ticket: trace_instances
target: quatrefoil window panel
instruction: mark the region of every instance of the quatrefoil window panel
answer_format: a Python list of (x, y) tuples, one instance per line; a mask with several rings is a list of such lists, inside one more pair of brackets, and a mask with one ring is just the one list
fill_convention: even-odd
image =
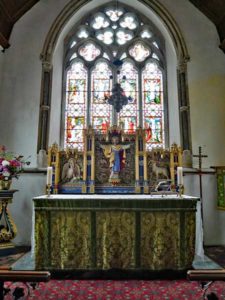
[(92, 43), (89, 43), (85, 45), (79, 49), (79, 54), (87, 61), (92, 61), (96, 59), (96, 57), (98, 57), (99, 56), (101, 52), (99, 48), (97, 47)]
[(106, 15), (109, 16), (110, 20), (114, 22), (118, 21), (123, 14), (125, 12), (121, 9), (109, 8), (111, 9), (107, 9), (106, 11)]
[(99, 13), (95, 15), (93, 20), (91, 24), (92, 27), (97, 30), (108, 27), (110, 24), (110, 22), (106, 16), (103, 13)]
[(104, 30), (98, 31), (96, 35), (97, 39), (104, 42), (107, 46), (108, 45), (112, 44), (114, 39), (113, 40), (114, 32), (112, 29), (106, 29)]
[(124, 28), (129, 28), (127, 29), (133, 30), (137, 28), (138, 26), (138, 22), (135, 15), (131, 13), (126, 13), (123, 17), (120, 22), (120, 26)]
[(133, 44), (135, 45), (129, 49), (129, 54), (138, 62), (143, 62), (150, 54), (150, 49), (146, 47), (145, 46), (144, 44), (140, 43), (135, 43), (137, 44)]

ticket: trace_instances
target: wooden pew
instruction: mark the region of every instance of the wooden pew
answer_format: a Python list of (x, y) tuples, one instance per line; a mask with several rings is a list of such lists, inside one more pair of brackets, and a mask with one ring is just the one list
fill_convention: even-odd
[(216, 294), (212, 292), (206, 296), (206, 293), (211, 284), (212, 284), (216, 281), (225, 281), (225, 269), (212, 270), (208, 270), (204, 269), (205, 270), (189, 270), (187, 273), (187, 279), (189, 279), (191, 281), (197, 281), (201, 282), (202, 288), (204, 292), (203, 297), (203, 299), (213, 300), (217, 300), (219, 299)]
[[(3, 300), (4, 298), (4, 282), (8, 281), (15, 282), (24, 282), (22, 283), (31, 282), (36, 282), (34, 283), (41, 282), (46, 282), (50, 280), (51, 276), (51, 275), (49, 272), (45, 271), (18, 271), (4, 270), (0, 270), (0, 300)], [(16, 297), (15, 295), (15, 299), (17, 299)]]

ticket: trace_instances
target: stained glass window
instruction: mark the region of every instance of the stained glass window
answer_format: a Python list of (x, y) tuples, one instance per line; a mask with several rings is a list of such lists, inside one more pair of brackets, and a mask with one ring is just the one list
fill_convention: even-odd
[(142, 74), (143, 98), (143, 117), (144, 127), (146, 130), (146, 139), (147, 149), (154, 147), (164, 146), (164, 116), (163, 93), (163, 82), (162, 73), (157, 64), (149, 61), (146, 65), (144, 70)]
[(137, 43), (135, 44), (134, 45), (134, 46), (130, 48), (129, 53), (136, 61), (141, 62), (145, 60), (149, 55), (150, 54), (150, 50), (147, 48), (141, 43)]
[(114, 33), (112, 29), (104, 29), (106, 30), (98, 31), (98, 32), (96, 36), (98, 37), (96, 38), (108, 45), (111, 44), (112, 44), (113, 40)]
[(92, 23), (92, 27), (95, 29), (99, 29), (108, 27), (110, 23), (107, 17), (102, 13), (97, 13), (99, 14), (96, 14)]
[(111, 124), (112, 112), (112, 107), (108, 104), (107, 99), (109, 95), (112, 88), (112, 85), (110, 77), (112, 76), (112, 72), (106, 62), (100, 61), (96, 65), (92, 72), (91, 81), (91, 89), (92, 93), (91, 98), (91, 121), (92, 125), (96, 130), (101, 132), (106, 133), (107, 128), (109, 128)]
[(89, 43), (85, 45), (79, 49), (79, 54), (87, 61), (91, 61), (95, 60), (96, 57), (100, 55), (100, 53), (101, 53), (99, 48), (97, 47), (92, 43)]
[[(66, 39), (65, 64), (69, 69), (65, 72), (66, 78), (65, 132), (64, 147), (83, 149), (83, 129), (90, 125), (99, 132), (106, 133), (108, 127), (116, 124), (121, 126), (128, 134), (134, 133), (137, 127), (141, 126), (146, 129), (147, 149), (165, 146), (165, 134), (164, 113), (165, 100), (163, 86), (163, 82), (165, 74), (165, 42), (153, 23), (144, 16), (120, 3), (119, 7), (113, 5), (102, 7), (91, 12)], [(121, 84), (122, 88), (129, 101), (118, 114), (112, 106), (108, 104), (108, 98), (116, 82)]]
[(119, 20), (120, 16), (124, 15), (123, 14), (123, 10), (121, 9), (108, 9), (107, 8), (106, 13), (109, 17), (111, 20), (111, 21), (115, 22)]
[(141, 33), (141, 37), (145, 39), (146, 37), (147, 39), (152, 37), (154, 35), (147, 29), (143, 30)]
[(88, 29), (84, 26), (81, 26), (78, 31), (77, 34), (77, 35), (80, 39), (85, 38), (87, 38), (89, 35)]
[(128, 28), (128, 29), (132, 30), (136, 29), (138, 25), (137, 22), (137, 21), (134, 14), (130, 13), (126, 13), (122, 19), (120, 23), (120, 26), (124, 28)]
[(117, 38), (116, 40), (118, 44), (123, 45), (128, 41), (132, 39), (133, 38), (133, 34), (132, 31), (120, 29), (116, 32), (116, 36)]
[(124, 131), (131, 134), (135, 132), (135, 128), (136, 129), (139, 122), (138, 105), (138, 73), (134, 66), (131, 62), (125, 62), (122, 67), (120, 71), (119, 80), (123, 89), (125, 93), (128, 98), (129, 102), (126, 106), (125, 105), (119, 114), (118, 119), (119, 126), (120, 125), (124, 130)]
[(86, 125), (86, 114), (87, 92), (87, 71), (84, 66), (82, 62), (76, 61), (67, 72), (66, 93), (65, 121), (65, 142), (64, 142), (67, 147), (74, 148), (78, 148), (79, 150), (83, 150), (83, 130)]

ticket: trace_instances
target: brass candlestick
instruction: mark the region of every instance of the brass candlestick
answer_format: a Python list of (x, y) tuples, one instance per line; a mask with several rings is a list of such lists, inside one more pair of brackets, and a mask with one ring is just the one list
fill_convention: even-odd
[(181, 198), (184, 193), (184, 185), (183, 184), (179, 184), (178, 186), (178, 190), (179, 198), (180, 196)]
[(51, 186), (52, 185), (48, 184), (46, 186), (46, 191), (47, 197), (50, 197), (51, 191)]

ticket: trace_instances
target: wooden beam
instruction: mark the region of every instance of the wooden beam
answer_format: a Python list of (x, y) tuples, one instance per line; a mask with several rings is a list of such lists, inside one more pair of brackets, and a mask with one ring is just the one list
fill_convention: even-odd
[(10, 45), (9, 41), (12, 30), (14, 25), (17, 20), (21, 17), (32, 7), (40, 0), (22, 0), (18, 1), (12, 0), (0, 0), (0, 45), (5, 49), (9, 47)]

